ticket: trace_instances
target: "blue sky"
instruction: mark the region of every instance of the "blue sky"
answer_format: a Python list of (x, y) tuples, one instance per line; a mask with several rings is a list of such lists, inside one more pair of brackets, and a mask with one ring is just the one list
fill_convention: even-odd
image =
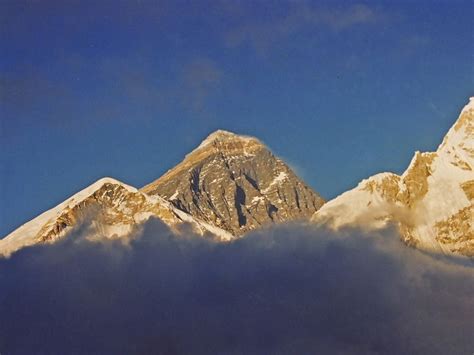
[(0, 237), (102, 176), (111, 176), (138, 187), (150, 182), (177, 163), (208, 134), (218, 128), (259, 137), (278, 155), (286, 159), (309, 184), (326, 198), (331, 198), (352, 187), (361, 179), (381, 171), (403, 172), (414, 151), (435, 149), (463, 106), (474, 93), (473, 6), (472, 1), (245, 1), (5, 1), (0, 2), (0, 140)]

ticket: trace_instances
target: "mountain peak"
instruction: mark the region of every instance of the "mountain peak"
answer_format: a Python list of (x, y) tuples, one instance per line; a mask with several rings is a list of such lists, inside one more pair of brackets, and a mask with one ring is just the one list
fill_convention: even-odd
[(465, 113), (467, 113), (474, 109), (474, 96), (469, 98), (469, 102), (465, 105), (461, 112), (460, 116), (461, 116)]
[(94, 191), (95, 190), (100, 189), (103, 185), (108, 184), (119, 185), (131, 192), (135, 192), (138, 190), (137, 189), (118, 180), (110, 177), (102, 177), (93, 183), (84, 190)]
[(474, 213), (474, 98), (471, 97), (469, 102), (462, 110), (458, 118), (446, 135), (436, 152), (416, 152), (407, 169), (401, 176), (393, 174), (379, 174), (362, 181), (357, 187), (344, 193), (326, 204), (314, 215), (313, 220), (327, 224), (336, 229), (349, 226), (358, 226), (368, 230), (386, 227), (389, 223), (398, 226), (401, 237), (405, 243), (425, 250), (470, 256), (474, 256), (474, 225), (471, 220)]
[(444, 138), (442, 143), (438, 148), (438, 152), (444, 152), (452, 155), (456, 155), (466, 160), (473, 160), (474, 156), (473, 152), (474, 148), (473, 140), (474, 136), (474, 97), (470, 97), (469, 103), (465, 105), (456, 121)]
[(218, 143), (231, 143), (235, 142), (248, 143), (252, 142), (261, 144), (258, 139), (250, 136), (243, 135), (239, 135), (229, 131), (219, 129), (208, 135), (206, 139), (204, 139), (201, 143), (195, 150), (210, 146), (214, 146)]
[(469, 104), (472, 108), (474, 105), (474, 96), (471, 96), (469, 99), (469, 103), (466, 105), (469, 106)]
[(145, 222), (151, 217), (158, 218), (175, 232), (174, 227), (182, 223), (189, 223), (195, 232), (202, 235), (209, 232), (222, 240), (230, 240), (233, 236), (217, 227), (195, 219), (190, 215), (173, 207), (171, 203), (157, 196), (151, 197), (144, 194), (133, 187), (112, 178), (105, 177), (98, 180), (70, 197), (63, 202), (24, 224), (0, 240), (0, 256), (8, 256), (17, 250), (31, 245), (54, 242), (71, 234), (77, 226), (82, 226), (87, 233), (87, 239), (116, 238), (130, 236), (137, 226)]
[(305, 185), (283, 161), (274, 156), (268, 148), (254, 137), (239, 135), (221, 129), (209, 135), (195, 150), (185, 156), (184, 160), (157, 180), (140, 190), (151, 196), (157, 195), (171, 201), (175, 207), (188, 213), (198, 219), (225, 230), (236, 236), (240, 236), (247, 232), (268, 224), (309, 218), (324, 202), (320, 196)]
[(237, 134), (226, 130), (220, 129), (219, 129), (209, 134), (208, 139), (214, 139), (234, 137), (238, 136)]

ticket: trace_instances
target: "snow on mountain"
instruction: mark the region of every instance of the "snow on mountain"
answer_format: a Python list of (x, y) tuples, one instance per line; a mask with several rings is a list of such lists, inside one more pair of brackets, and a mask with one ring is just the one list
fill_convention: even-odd
[(141, 191), (154, 196), (161, 196), (170, 201), (178, 208), (209, 224), (223, 229), (236, 236), (240, 236), (249, 231), (268, 224), (309, 218), (324, 202), (322, 198), (297, 177), (285, 163), (273, 155), (267, 147), (254, 137), (238, 135), (227, 131), (219, 130), (210, 135), (180, 163), (157, 180), (144, 187)]
[[(282, 161), (274, 157), (262, 143), (253, 137), (238, 136), (232, 133), (220, 130), (212, 134), (181, 163), (149, 187), (142, 191), (111, 178), (103, 178), (77, 193), (62, 203), (21, 226), (0, 241), (0, 255), (8, 255), (21, 248), (39, 243), (50, 243), (69, 235), (76, 227), (86, 228), (88, 238), (120, 238), (130, 235), (137, 226), (151, 217), (159, 218), (179, 234), (177, 226), (183, 223), (190, 223), (195, 231), (200, 234), (211, 233), (220, 240), (227, 241), (232, 239), (246, 231), (271, 221), (283, 221), (311, 216), (322, 203), (322, 199), (296, 177)], [(185, 202), (188, 197), (196, 201), (196, 208), (188, 208)], [(229, 228), (239, 223), (247, 228)], [(222, 213), (222, 209), (228, 210), (228, 215)], [(216, 216), (222, 219), (216, 224)], [(165, 187), (161, 186), (162, 181), (166, 181)], [(202, 209), (203, 213), (195, 213)]]
[(51, 243), (70, 234), (77, 227), (85, 228), (89, 238), (121, 238), (129, 235), (142, 223), (152, 216), (158, 218), (179, 234), (179, 224), (190, 223), (198, 234), (211, 233), (224, 242), (266, 225), (312, 218), (314, 222), (327, 224), (336, 229), (348, 226), (356, 226), (368, 229), (379, 229), (391, 224), (397, 225), (403, 240), (408, 244), (425, 250), (474, 256), (474, 101), (472, 97), (436, 151), (424, 153), (416, 152), (406, 171), (401, 175), (381, 173), (364, 180), (355, 188), (324, 204), (323, 199), (303, 182), (282, 160), (274, 156), (264, 144), (255, 138), (220, 130), (211, 134), (179, 164), (155, 181), (140, 190), (111, 178), (103, 178), (20, 227), (0, 241), (0, 255), (9, 255), (20, 248), (39, 243)]
[(158, 218), (177, 232), (174, 227), (185, 222), (190, 223), (198, 234), (211, 233), (223, 240), (230, 240), (233, 236), (220, 229), (197, 220), (184, 212), (177, 209), (170, 203), (159, 196), (151, 197), (140, 192), (135, 188), (111, 178), (103, 178), (77, 193), (62, 203), (31, 220), (0, 240), (0, 255), (8, 255), (21, 248), (39, 243), (50, 243), (66, 236), (74, 229), (87, 223), (87, 234), (89, 238), (118, 238), (128, 236), (140, 224), (152, 217)]
[(357, 226), (369, 229), (379, 229), (390, 223), (396, 224), (404, 241), (408, 244), (431, 251), (474, 256), (474, 98), (471, 98), (469, 103), (464, 107), (457, 121), (449, 131), (436, 152), (421, 153), (416, 152), (408, 168), (401, 176), (391, 173), (378, 174), (362, 181), (357, 187), (328, 202), (313, 216), (313, 220), (320, 223), (327, 223), (335, 229), (347, 226)]

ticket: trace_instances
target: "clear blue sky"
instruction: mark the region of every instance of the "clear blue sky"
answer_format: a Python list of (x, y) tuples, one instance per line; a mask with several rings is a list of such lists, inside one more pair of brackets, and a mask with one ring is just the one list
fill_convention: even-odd
[(461, 108), (474, 93), (474, 52), (473, 4), (472, 0), (420, 1), (370, 1), (355, 3), (347, 1), (119, 1), (46, 1), (6, 0), (0, 2), (0, 108), (1, 126), (0, 237), (102, 176), (111, 176), (137, 187), (150, 182), (177, 163), (210, 132), (219, 128), (259, 137), (278, 155), (286, 159), (309, 184), (326, 198), (332, 198), (373, 173), (384, 171), (403, 172), (415, 150), (434, 150), (456, 118)]

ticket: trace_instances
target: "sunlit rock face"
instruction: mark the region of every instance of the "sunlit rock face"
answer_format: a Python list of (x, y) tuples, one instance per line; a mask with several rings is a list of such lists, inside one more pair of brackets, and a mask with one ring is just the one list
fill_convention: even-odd
[(397, 225), (404, 241), (408, 244), (427, 250), (474, 256), (474, 98), (471, 98), (469, 104), (464, 107), (458, 119), (449, 131), (436, 152), (422, 153), (416, 152), (408, 168), (401, 176), (390, 173), (378, 174), (363, 181), (355, 188), (330, 201), (313, 216), (313, 220), (320, 223), (327, 223), (336, 229), (346, 226), (356, 225), (369, 229), (379, 229), (392, 222)]
[(19, 249), (40, 243), (52, 243), (64, 237), (77, 228), (84, 228), (83, 233), (90, 239), (113, 238), (129, 237), (136, 227), (151, 217), (157, 218), (173, 229), (184, 222), (190, 223), (195, 232), (202, 234), (209, 232), (221, 239), (231, 239), (231, 235), (214, 227), (193, 219), (190, 215), (176, 209), (172, 204), (158, 196), (154, 197), (148, 196), (134, 188), (111, 178), (103, 178), (68, 199), (62, 203), (23, 225), (0, 241), (0, 255), (7, 256)]
[(208, 234), (217, 240), (228, 241), (258, 227), (271, 223), (307, 219), (323, 204), (323, 200), (300, 180), (288, 167), (255, 138), (239, 136), (223, 131), (217, 131), (209, 137), (181, 163), (155, 182), (140, 191), (115, 179), (103, 178), (22, 226), (0, 240), (0, 255), (8, 255), (23, 247), (43, 243), (52, 243), (65, 237), (78, 228), (90, 239), (130, 237), (139, 225), (151, 217), (157, 218), (169, 226), (173, 232), (179, 233), (179, 224), (189, 223), (194, 231), (201, 235)]
[(284, 162), (273, 155), (268, 148), (255, 138), (237, 135), (226, 131), (216, 131), (207, 138), (179, 164), (157, 180), (140, 190), (152, 196), (161, 196), (169, 200), (178, 208), (198, 218), (238, 236), (262, 226), (273, 223), (309, 219), (324, 203), (323, 199), (302, 181), (295, 174)]
[(255, 229), (275, 223), (312, 219), (338, 229), (347, 226), (355, 226), (367, 229), (379, 229), (391, 224), (396, 225), (405, 243), (425, 250), (470, 256), (474, 256), (474, 99), (470, 100), (436, 152), (416, 153), (404, 174), (381, 173), (364, 180), (355, 188), (325, 204), (322, 198), (312, 190), (281, 160), (273, 155), (269, 149), (256, 138), (238, 135), (224, 131), (216, 131), (207, 138), (180, 163), (159, 179), (139, 190), (111, 178), (103, 178), (14, 231), (0, 241), (0, 255), (8, 255), (23, 247), (40, 243), (51, 243), (64, 237), (77, 228), (85, 228), (89, 238), (121, 238), (131, 235), (136, 227), (151, 217), (158, 218), (179, 234), (179, 225), (185, 222), (201, 235), (209, 233), (221, 240), (231, 240)]
[(58, 213), (58, 217), (52, 219), (45, 224), (38, 233), (37, 238), (41, 241), (53, 241), (66, 233), (69, 229), (73, 228), (86, 219), (90, 218), (89, 234), (111, 238), (124, 236), (129, 234), (135, 225), (152, 216), (159, 218), (170, 226), (178, 223), (179, 219), (170, 207), (165, 201), (153, 200), (135, 190), (130, 189), (118, 182), (105, 182), (89, 196), (79, 201), (74, 201)]

